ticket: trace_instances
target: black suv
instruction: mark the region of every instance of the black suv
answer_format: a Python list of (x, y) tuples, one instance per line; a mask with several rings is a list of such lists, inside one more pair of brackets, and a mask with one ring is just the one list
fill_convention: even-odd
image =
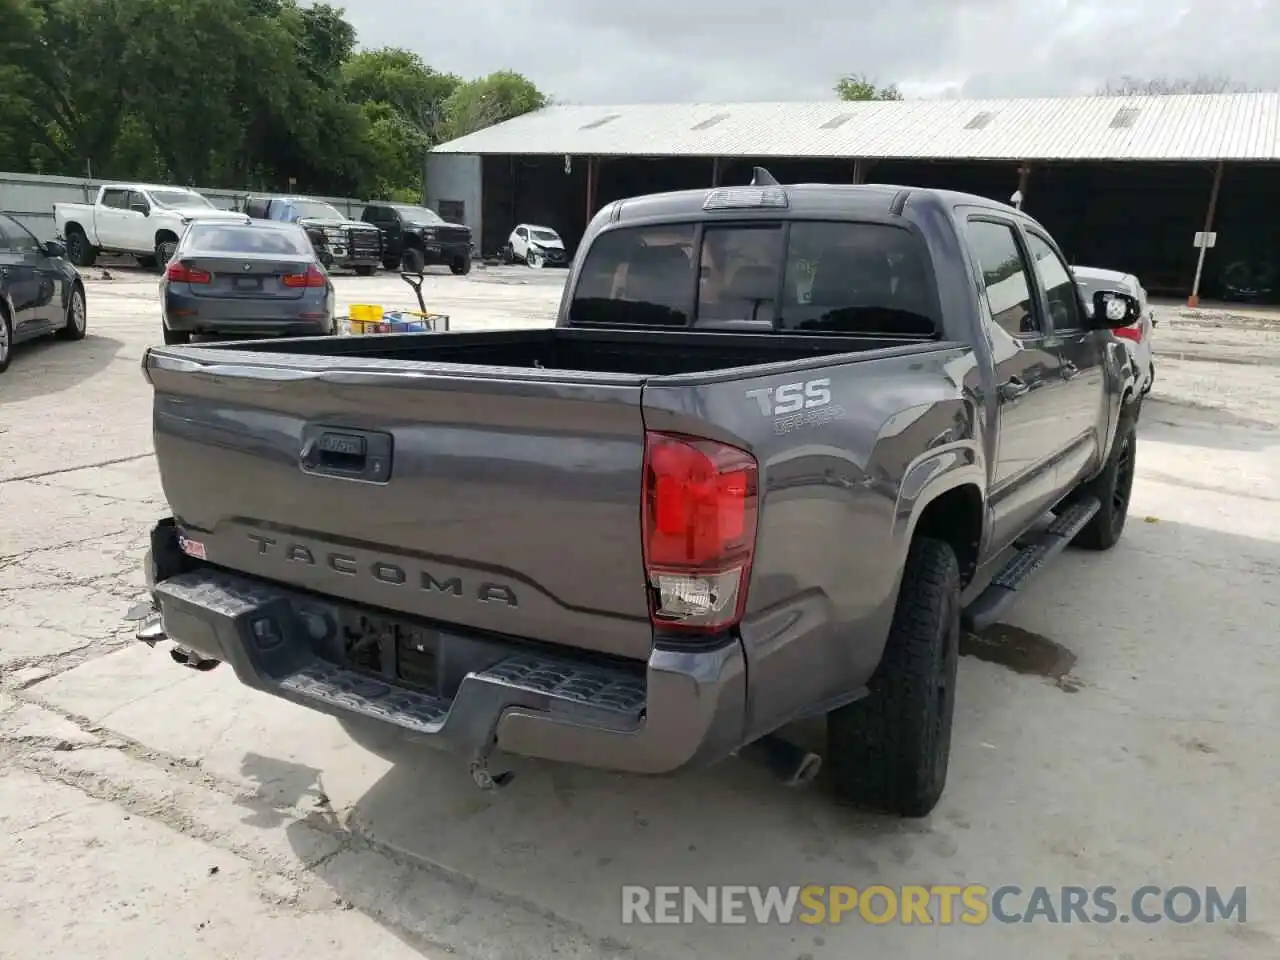
[(470, 273), (472, 258), (472, 230), (467, 226), (447, 222), (434, 211), (421, 206), (384, 202), (365, 206), (361, 219), (380, 228), (383, 239), (383, 266), (389, 270), (400, 269), (409, 273), (421, 273), (425, 265), (447, 265), (456, 276)]

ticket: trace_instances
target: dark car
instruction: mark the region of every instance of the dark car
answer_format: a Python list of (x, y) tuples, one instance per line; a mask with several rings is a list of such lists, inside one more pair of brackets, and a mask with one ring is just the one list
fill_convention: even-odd
[(387, 270), (401, 269), (409, 273), (421, 273), (426, 265), (447, 265), (456, 276), (470, 273), (472, 258), (472, 230), (465, 225), (449, 223), (433, 210), (420, 206), (382, 202), (367, 205), (360, 219), (380, 227), (383, 239), (383, 265)]
[(76, 269), (65, 257), (65, 248), (58, 242), (41, 243), (28, 229), (11, 217), (0, 214), (0, 374), (8, 368), (15, 344), (50, 334), (65, 340), (79, 340), (85, 337), (87, 316), (84, 287)]
[(297, 223), (304, 229), (325, 266), (349, 269), (362, 276), (372, 275), (383, 258), (381, 232), (365, 223), (348, 218), (329, 202), (305, 197), (254, 197), (249, 198), (244, 206), (246, 214), (255, 219)]
[[(1123, 535), (1134, 476), (1138, 390), (1131, 361), (1111, 331), (1139, 319), (1139, 302), (1124, 292), (1098, 291), (1088, 312), (1059, 247), (1041, 224), (1017, 209), (978, 196), (884, 184), (778, 186), (760, 170), (756, 183), (615, 200), (592, 218), (571, 268), (556, 328), (300, 340), (149, 350), (143, 362), (155, 391), (153, 443), (171, 513), (154, 528), (146, 571), (162, 616), (141, 633), (149, 643), (170, 635), (179, 663), (204, 668), (226, 660), (244, 684), (336, 717), (358, 742), (394, 760), (433, 745), (459, 752), (482, 788), (506, 781), (491, 757), (518, 755), (635, 773), (663, 774), (736, 755), (764, 760), (790, 784), (813, 775), (818, 758), (774, 733), (800, 718), (825, 715), (831, 783), (846, 799), (903, 816), (924, 816), (936, 806), (948, 774), (961, 630), (988, 627), (1068, 545), (1101, 552)], [(1095, 590), (1064, 591), (1064, 613), (1097, 609)]]
[(293, 224), (246, 220), (242, 223), (193, 223), (180, 242), (160, 284), (165, 344), (187, 343), (193, 334), (270, 335), (318, 335), (336, 333), (334, 288), (303, 228)]

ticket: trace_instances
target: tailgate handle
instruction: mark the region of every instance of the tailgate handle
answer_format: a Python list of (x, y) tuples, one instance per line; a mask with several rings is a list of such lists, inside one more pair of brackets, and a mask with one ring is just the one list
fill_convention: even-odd
[(392, 446), (392, 435), (379, 432), (311, 425), (303, 430), (302, 447), (299, 457), (299, 466), (302, 471), (313, 475), (379, 483), (387, 482), (390, 478)]

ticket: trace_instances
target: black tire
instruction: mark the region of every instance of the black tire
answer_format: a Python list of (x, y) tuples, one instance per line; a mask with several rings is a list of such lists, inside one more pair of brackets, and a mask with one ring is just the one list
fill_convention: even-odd
[(354, 267), (354, 272), (358, 275), (363, 277), (372, 276), (376, 271), (376, 267), (372, 265), (358, 265)]
[(457, 258), (450, 264), (451, 271), (454, 275), (463, 276), (471, 272), (472, 263), (470, 255)]
[(137, 256), (136, 259), (138, 266), (144, 269), (152, 270), (156, 269), (158, 265), (155, 256)]
[(166, 345), (178, 345), (190, 343), (191, 335), (189, 331), (177, 331), (171, 330), (167, 327), (163, 327), (163, 340)]
[(505, 265), (509, 265), (513, 264), (515, 259), (512, 245), (508, 244), (501, 249), (501, 262)]
[(1100, 509), (1073, 540), (1072, 545), (1083, 549), (1102, 551), (1112, 548), (1120, 539), (1126, 522), (1134, 475), (1136, 452), (1136, 426), (1140, 404), (1132, 401), (1123, 408), (1112, 448), (1105, 467), (1097, 477), (1080, 487), (1071, 500), (1083, 495), (1095, 496), (1101, 503)]
[(83, 289), (77, 281), (73, 286), (67, 303), (65, 325), (55, 334), (58, 338), (67, 341), (78, 341), (85, 338), (87, 331), (87, 308)]
[(6, 307), (0, 304), (0, 374), (4, 373), (10, 366), (13, 348), (13, 333), (12, 324)]
[(422, 274), (425, 268), (425, 257), (422, 250), (415, 248), (408, 248), (403, 251), (401, 266), (401, 270), (406, 273), (415, 274)]
[(68, 259), (77, 267), (92, 267), (96, 259), (97, 252), (91, 245), (82, 229), (76, 227), (68, 230), (66, 241)]
[(156, 238), (155, 247), (155, 269), (164, 272), (178, 245), (177, 238), (169, 234), (164, 234)]
[(829, 713), (827, 763), (835, 789), (841, 797), (866, 808), (907, 817), (923, 817), (932, 811), (943, 793), (948, 772), (959, 650), (961, 598), (959, 565), (953, 549), (945, 542), (921, 537), (911, 543), (884, 655), (870, 683), (867, 697)]
[(395, 271), (399, 269), (400, 261), (397, 257), (388, 257), (383, 259), (382, 264), (383, 268), (388, 271)]

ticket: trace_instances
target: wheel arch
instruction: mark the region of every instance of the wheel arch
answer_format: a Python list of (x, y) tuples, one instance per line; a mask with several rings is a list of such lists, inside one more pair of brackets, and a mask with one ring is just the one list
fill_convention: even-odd
[(969, 585), (977, 571), (982, 547), (985, 522), (985, 503), (981, 486), (972, 479), (958, 478), (956, 483), (936, 492), (920, 509), (911, 528), (907, 546), (916, 539), (925, 537), (947, 543), (955, 553), (959, 565), (962, 588)]

